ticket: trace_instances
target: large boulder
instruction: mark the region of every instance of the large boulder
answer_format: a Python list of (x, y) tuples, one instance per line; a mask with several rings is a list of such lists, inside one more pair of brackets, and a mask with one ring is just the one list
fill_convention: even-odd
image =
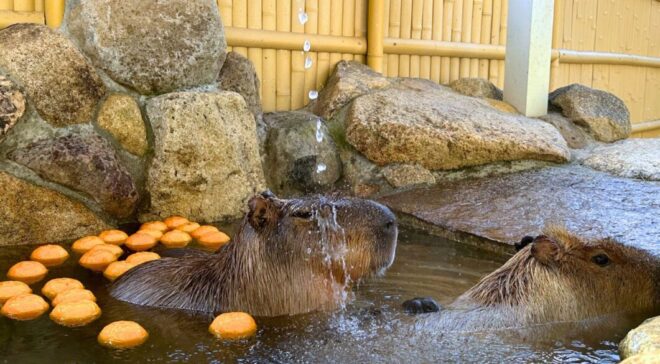
[(330, 120), (340, 109), (356, 97), (367, 93), (377, 89), (381, 89), (389, 86), (393, 83), (381, 74), (374, 71), (366, 65), (353, 61), (340, 61), (336, 66), (333, 72), (328, 79), (325, 86), (321, 91), (317, 100), (312, 106), (312, 111), (326, 120)]
[(585, 158), (582, 162), (586, 166), (622, 177), (633, 178), (656, 181), (660, 181), (660, 139), (652, 139), (630, 139), (619, 141), (615, 143), (601, 146), (594, 148), (589, 156)]
[(120, 163), (113, 148), (106, 140), (99, 136), (91, 133), (71, 134), (65, 136), (37, 141), (25, 147), (14, 150), (8, 154), (8, 158), (35, 171), (44, 179), (55, 182), (86, 194), (100, 204), (105, 211), (118, 218), (125, 218), (130, 216), (135, 210), (139, 198), (136, 186), (131, 176)]
[(572, 84), (553, 91), (549, 96), (549, 101), (552, 105), (561, 109), (562, 114), (577, 124), (586, 128), (598, 140), (605, 142), (610, 142), (626, 138), (631, 134), (631, 128), (629, 111), (623, 101), (611, 93), (594, 89), (578, 84)]
[(416, 185), (430, 185), (436, 182), (435, 178), (430, 171), (418, 165), (400, 164), (392, 164), (383, 168), (383, 176), (392, 187), (397, 188), (409, 187)]
[(132, 88), (143, 94), (160, 94), (175, 90), (214, 82), (224, 62), (226, 44), (223, 27), (215, 0), (90, 0), (81, 1), (67, 12), (65, 23), (69, 32), (86, 54), (115, 81)]
[(93, 67), (74, 45), (61, 34), (43, 25), (29, 24), (17, 24), (0, 31), (0, 67), (22, 86), (34, 106), (42, 117), (56, 127), (89, 122), (93, 117), (97, 104), (105, 94), (105, 87)]
[(82, 204), (69, 198), (62, 194), (46, 188), (34, 185), (0, 170), (0, 227), (0, 245), (25, 244), (33, 244), (47, 242), (54, 242), (73, 239), (86, 235), (93, 235), (104, 229), (108, 229), (109, 225)]
[(100, 109), (97, 118), (97, 122), (100, 127), (109, 133), (129, 152), (138, 156), (144, 156), (148, 148), (146, 129), (139, 106), (133, 98), (127, 95), (121, 94), (112, 94), (105, 100)]
[(342, 167), (337, 148), (327, 129), (325, 122), (319, 117), (311, 113), (299, 111), (266, 114), (264, 118), (269, 128), (266, 144), (266, 157), (264, 165), (267, 172), (268, 184), (275, 192), (286, 195), (291, 195), (299, 192), (306, 193), (321, 192), (330, 190), (341, 176)]
[(570, 154), (565, 141), (555, 128), (542, 121), (495, 110), (485, 101), (456, 93), (447, 88), (439, 87), (434, 90), (422, 91), (392, 88), (372, 93), (356, 98), (349, 107), (344, 121), (347, 141), (373, 162), (382, 165), (393, 163), (417, 164), (429, 170), (444, 170), (485, 164), (493, 162), (526, 159), (562, 162), (569, 160)]
[(660, 316), (656, 316), (645, 321), (639, 326), (629, 332), (624, 339), (620, 342), (619, 347), (620, 353), (622, 358), (634, 357), (635, 355), (646, 354), (654, 352), (660, 353)]
[(494, 99), (499, 100), (503, 100), (503, 92), (488, 80), (480, 78), (460, 78), (450, 83), (448, 86), (457, 92), (468, 96)]
[(1, 75), (0, 76), (0, 140), (2, 140), (4, 135), (9, 131), (23, 115), (25, 111), (26, 103), (24, 94), (18, 89), (17, 85), (7, 78)]
[(238, 93), (244, 98), (249, 109), (255, 117), (255, 120), (259, 120), (262, 116), (262, 108), (259, 93), (260, 83), (253, 64), (249, 59), (236, 52), (229, 52), (218, 77), (217, 84), (219, 89), (229, 91), (233, 91)]
[(163, 95), (149, 100), (146, 107), (147, 116), (151, 123), (154, 136), (154, 154), (147, 176), (147, 188), (150, 195), (150, 205), (143, 218), (165, 217), (175, 214), (180, 214), (195, 220), (209, 222), (238, 217), (244, 211), (248, 197), (266, 188), (258, 150), (255, 122), (242, 97), (236, 92), (180, 92)]

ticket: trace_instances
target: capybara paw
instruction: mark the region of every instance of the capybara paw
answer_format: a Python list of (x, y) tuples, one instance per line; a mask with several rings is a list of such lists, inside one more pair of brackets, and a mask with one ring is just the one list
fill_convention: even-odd
[(519, 243), (515, 243), (514, 246), (517, 252), (521, 250), (526, 246), (533, 242), (534, 241), (534, 237), (530, 236), (524, 236)]
[(425, 313), (436, 312), (440, 311), (441, 307), (435, 300), (429, 297), (417, 297), (403, 302), (402, 306), (405, 312), (411, 314), (416, 314)]

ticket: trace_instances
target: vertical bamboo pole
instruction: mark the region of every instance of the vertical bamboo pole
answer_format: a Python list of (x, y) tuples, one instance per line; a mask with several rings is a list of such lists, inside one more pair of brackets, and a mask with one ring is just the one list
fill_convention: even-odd
[(45, 15), (46, 23), (49, 27), (53, 29), (58, 28), (61, 24), (64, 16), (65, 4), (65, 0), (46, 0), (44, 5), (45, 11)]
[[(390, 0), (390, 12), (389, 25), (388, 36), (396, 39), (400, 38), (401, 10), (401, 0)], [(397, 77), (399, 74), (399, 56), (395, 54), (391, 55), (388, 55), (388, 77)]]
[[(312, 61), (312, 66), (305, 70), (305, 79), (304, 96), (305, 104), (309, 103), (309, 91), (316, 89), (316, 85), (318, 65), (318, 54), (315, 52), (309, 52), (308, 55)], [(317, 34), (318, 30), (318, 12), (319, 0), (307, 0), (305, 3), (305, 9), (308, 17), (308, 21), (305, 25), (305, 34)]]
[[(452, 41), (453, 15), (453, 11), (455, 0), (445, 0), (444, 2), (442, 30), (442, 41)], [(450, 82), (451, 69), (451, 59), (448, 57), (441, 57), (441, 83), (446, 84)]]
[[(609, 30), (614, 29), (614, 15), (612, 11), (610, 0), (599, 0), (598, 5), (598, 9), (595, 44), (595, 50), (602, 51), (611, 51), (610, 44), (611, 37), (607, 33)], [(594, 88), (601, 89), (609, 89), (609, 65), (595, 65), (594, 70), (592, 83)], [(561, 68), (558, 61), (555, 70), (555, 62), (552, 63), (553, 68), (552, 81), (554, 81), (552, 89), (559, 87), (560, 73)], [(557, 32), (558, 34), (555, 46), (555, 38), (553, 38), (553, 48), (559, 48), (561, 45), (561, 16), (559, 19), (560, 23), (556, 23), (555, 27), (560, 28)], [(557, 0), (556, 5), (555, 14), (562, 14), (565, 0)]]
[[(502, 0), (502, 6), (501, 15), (502, 19), (500, 23), (500, 31), (499, 38), (500, 36), (499, 43), (501, 45), (506, 45), (507, 32), (508, 10), (508, 0)], [(501, 61), (497, 63), (499, 68), (498, 73), (498, 87), (503, 88), (504, 84), (505, 76), (505, 61)]]
[(0, 10), (13, 10), (13, 0), (0, 0)]
[[(295, 110), (301, 108), (304, 104), (304, 98), (305, 72), (304, 65), (306, 53), (302, 51), (302, 44), (301, 46), (301, 50), (295, 50), (291, 52), (291, 82), (290, 86), (291, 102), (291, 109)], [(292, 5), (291, 18), (291, 31), (294, 33), (304, 33), (304, 25), (300, 23), (298, 14), (305, 11), (305, 5), (304, 0), (294, 0)]]
[[(288, 50), (277, 50), (276, 101), (276, 110), (281, 111), (290, 110), (291, 106), (291, 52)], [(287, 32), (291, 32), (291, 0), (277, 0), (277, 31)], [(303, 44), (300, 45), (302, 51)]]
[[(277, 54), (275, 49), (264, 49), (262, 53), (263, 60), (262, 89), (262, 104), (263, 110), (269, 112), (276, 111), (277, 107), (276, 107), (277, 63)], [(263, 0), (262, 5), (262, 29), (273, 31), (277, 29), (276, 12), (276, 0)]]
[[(262, 0), (251, 0), (248, 3), (247, 15), (248, 13), (248, 21), (247, 25), (249, 29), (262, 29)], [(261, 48), (248, 48), (247, 53), (248, 57), (253, 64), (258, 78), (261, 82), (263, 73), (262, 68), (263, 56), (263, 52)], [(263, 84), (260, 84), (260, 95), (263, 91)]]
[[(492, 23), (493, 7), (493, 0), (484, 0), (482, 16), (482, 20), (480, 40), (480, 44), (490, 44), (491, 28)], [(489, 60), (485, 59), (479, 60), (479, 77), (484, 79), (488, 79), (489, 64)]]
[[(553, 24), (552, 49), (560, 49), (561, 29), (562, 14), (563, 4), (563, 0), (555, 0), (554, 5), (555, 6), (553, 20)], [(551, 74), (549, 92), (557, 88), (558, 77), (559, 69), (559, 57), (551, 62)]]
[[(490, 43), (495, 45), (499, 44), (500, 34), (500, 29), (501, 15), (502, 5), (501, 7), (502, 0), (493, 0), (492, 22), (491, 27), (491, 38)], [(499, 65), (500, 61), (496, 60), (490, 60), (489, 79), (493, 84), (497, 84), (499, 77)]]
[[(463, 6), (462, 21), (462, 31), (461, 42), (469, 43), (472, 38), (472, 26), (473, 0), (464, 0)], [(460, 78), (469, 77), (470, 67), (470, 59), (464, 57), (460, 59), (460, 74)]]
[(384, 2), (381, 0), (370, 0), (368, 10), (369, 17), (368, 20), (368, 48), (367, 61), (369, 66), (378, 72), (382, 72), (383, 62), (383, 42)]
[[(355, 33), (355, 0), (343, 0), (342, 32), (342, 36), (349, 37), (353, 37)], [(342, 60), (353, 60), (353, 54), (344, 53), (342, 56)]]
[[(401, 10), (401, 20), (400, 39), (410, 39), (411, 37), (412, 6), (412, 0), (403, 0)], [(399, 77), (410, 77), (410, 55), (399, 55)]]
[[(216, 0), (224, 27), (231, 27), (233, 22), (232, 0)], [(233, 47), (229, 46), (228, 45), (227, 50), (229, 52), (233, 50)]]
[[(428, 40), (432, 40), (433, 22), (433, 0), (424, 0), (423, 7), (422, 30), (422, 39)], [(420, 68), (419, 77), (426, 79), (431, 79), (431, 56), (420, 56)]]
[(15, 11), (29, 12), (33, 12), (35, 7), (34, 0), (14, 0), (13, 9)]
[(40, 12), (44, 12), (45, 10), (44, 4), (44, 0), (35, 0), (34, 11)]
[[(383, 37), (388, 39), (389, 35), (389, 29), (390, 9), (391, 5), (390, 0), (384, 0), (383, 31)], [(389, 57), (387, 54), (383, 54), (383, 70), (382, 74), (387, 76), (388, 72), (388, 63)]]
[[(330, 20), (332, 16), (330, 2), (326, 0), (319, 0), (318, 23), (318, 34), (325, 35), (329, 35), (331, 26), (330, 24)], [(327, 52), (319, 52), (318, 55), (317, 78), (317, 89), (320, 89), (325, 83), (330, 71), (330, 54)]]
[[(463, 15), (464, 1), (471, 1), (469, 0), (456, 0), (454, 4), (452, 24), (452, 42), (461, 42), (462, 36), (462, 19)], [(450, 81), (454, 81), (460, 77), (460, 58), (456, 57), (452, 57), (450, 64)]]
[[(482, 26), (483, 0), (474, 0), (473, 7), (472, 20), (471, 43), (478, 44), (480, 43)], [(474, 58), (470, 60), (470, 64), (469, 77), (478, 77), (479, 73), (479, 59)]]
[[(433, 0), (432, 25), (432, 39), (437, 41), (442, 39), (443, 17), (444, 4), (442, 0)], [(432, 56), (431, 59), (431, 64), (430, 77), (434, 82), (439, 83), (441, 80), (441, 58), (438, 56)]]
[[(330, 34), (336, 36), (341, 36), (343, 29), (343, 0), (335, 0), (330, 2), (330, 10), (331, 14), (330, 25)], [(330, 53), (330, 69), (334, 70), (336, 63), (341, 60), (341, 53)]]
[[(247, 9), (247, 0), (234, 0), (232, 7), (232, 19), (233, 23), (232, 26), (239, 28), (247, 28), (247, 16), (248, 18)], [(248, 56), (246, 47), (234, 47), (233, 51), (242, 55), (246, 57)]]
[[(411, 33), (411, 39), (422, 39), (423, 17), (423, 10), (424, 0), (412, 0), (412, 10)], [(409, 75), (416, 78), (420, 76), (420, 55), (410, 55), (410, 68)]]
[[(356, 0), (355, 7), (355, 29), (354, 36), (360, 38), (366, 36), (367, 32), (367, 21), (368, 7), (367, 0)], [(354, 55), (355, 61), (362, 63), (366, 63), (366, 55), (359, 54), (361, 55)], [(384, 10), (389, 9), (388, 4), (389, 0), (384, 0), (385, 4), (384, 6)], [(383, 19), (387, 19), (387, 14), (386, 12)], [(382, 25), (385, 27), (385, 24)]]

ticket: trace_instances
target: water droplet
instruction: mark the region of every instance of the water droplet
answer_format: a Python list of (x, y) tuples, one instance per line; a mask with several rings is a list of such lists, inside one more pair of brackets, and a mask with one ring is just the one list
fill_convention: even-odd
[(320, 118), (317, 118), (316, 133), (316, 141), (319, 143), (323, 141), (323, 132), (321, 128), (322, 126), (322, 122)]
[(312, 100), (313, 100), (317, 99), (318, 95), (318, 91), (314, 90), (310, 90), (308, 94), (309, 99)]
[(319, 173), (320, 173), (324, 172), (327, 168), (327, 166), (323, 163), (319, 163), (317, 166), (316, 172)]
[(312, 63), (313, 63), (312, 59), (310, 55), (308, 55), (305, 60), (304, 67), (306, 69), (308, 69), (312, 67)]
[(311, 48), (311, 44), (309, 40), (305, 40), (303, 46), (303, 50), (306, 52), (310, 51)]
[(304, 25), (308, 20), (308, 14), (301, 8), (298, 13), (298, 19), (300, 23), (300, 24)]

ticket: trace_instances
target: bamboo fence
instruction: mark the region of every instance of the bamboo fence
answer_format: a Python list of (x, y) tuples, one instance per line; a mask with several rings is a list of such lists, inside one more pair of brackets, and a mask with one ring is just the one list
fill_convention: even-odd
[[(265, 111), (298, 109), (309, 102), (309, 91), (321, 89), (337, 61), (352, 60), (364, 63), (390, 77), (419, 77), (445, 84), (461, 77), (484, 77), (502, 88), (504, 80), (504, 63), (508, 0), (216, 0), (224, 24), (229, 48), (249, 58), (254, 64), (261, 82), (262, 103)], [(574, 82), (611, 92), (623, 99), (630, 110), (637, 136), (660, 136), (660, 0), (555, 0), (555, 8), (551, 68), (551, 90)], [(63, 15), (64, 0), (0, 0), (0, 27), (19, 22), (45, 23), (53, 27), (59, 26)], [(308, 40), (312, 48), (307, 52), (303, 51), (304, 42)], [(299, 14), (307, 14), (306, 22), (300, 23)]]

